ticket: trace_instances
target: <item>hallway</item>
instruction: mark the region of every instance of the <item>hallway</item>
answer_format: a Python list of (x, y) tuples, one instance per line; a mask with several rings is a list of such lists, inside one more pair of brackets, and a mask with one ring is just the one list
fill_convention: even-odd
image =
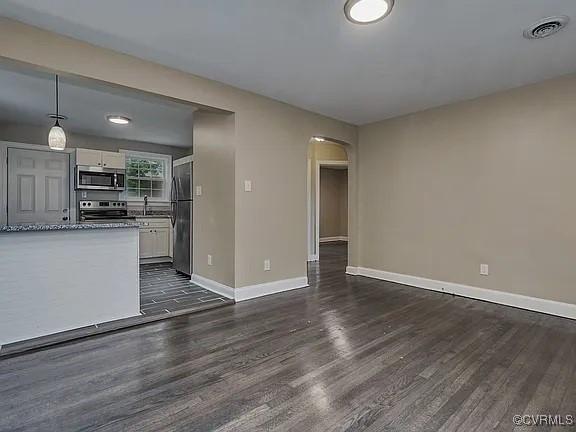
[(319, 257), (319, 261), (308, 262), (308, 275), (310, 287), (318, 283), (322, 280), (326, 280), (326, 277), (332, 278), (336, 276), (341, 276), (346, 273), (347, 259), (347, 252), (348, 242), (330, 242), (320, 244)]

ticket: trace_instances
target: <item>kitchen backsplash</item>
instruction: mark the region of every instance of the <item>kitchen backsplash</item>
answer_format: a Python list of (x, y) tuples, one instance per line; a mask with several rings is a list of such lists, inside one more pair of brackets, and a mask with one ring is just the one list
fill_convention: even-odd
[[(159, 203), (151, 203), (147, 210), (147, 215), (153, 216), (154, 215), (163, 215), (170, 216), (171, 208), (169, 204)], [(128, 203), (128, 214), (131, 216), (143, 216), (143, 208), (144, 210), (143, 204), (137, 203)]]

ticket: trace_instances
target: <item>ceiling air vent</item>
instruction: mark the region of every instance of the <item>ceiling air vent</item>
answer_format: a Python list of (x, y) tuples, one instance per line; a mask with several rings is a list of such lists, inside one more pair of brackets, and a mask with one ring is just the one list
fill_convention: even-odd
[(528, 39), (540, 39), (545, 38), (552, 35), (556, 33), (562, 29), (567, 25), (569, 21), (569, 17), (565, 16), (556, 16), (545, 18), (535, 23), (528, 28), (524, 32), (524, 37)]

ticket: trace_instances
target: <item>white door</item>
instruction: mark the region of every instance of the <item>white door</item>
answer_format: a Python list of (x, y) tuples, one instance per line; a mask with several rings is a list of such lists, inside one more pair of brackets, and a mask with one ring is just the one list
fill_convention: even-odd
[(69, 220), (69, 154), (63, 153), (8, 148), (8, 224), (29, 223), (55, 223)]

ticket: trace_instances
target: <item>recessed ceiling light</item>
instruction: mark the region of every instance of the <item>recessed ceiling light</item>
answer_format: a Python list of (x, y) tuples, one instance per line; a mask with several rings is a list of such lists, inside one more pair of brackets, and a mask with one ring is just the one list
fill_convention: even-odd
[(132, 120), (130, 118), (122, 116), (116, 115), (109, 115), (108, 117), (107, 115), (107, 120), (111, 123), (121, 125), (125, 125), (129, 124)]
[(347, 0), (344, 8), (346, 17), (352, 22), (356, 24), (368, 24), (377, 22), (389, 15), (394, 5), (394, 0)]

